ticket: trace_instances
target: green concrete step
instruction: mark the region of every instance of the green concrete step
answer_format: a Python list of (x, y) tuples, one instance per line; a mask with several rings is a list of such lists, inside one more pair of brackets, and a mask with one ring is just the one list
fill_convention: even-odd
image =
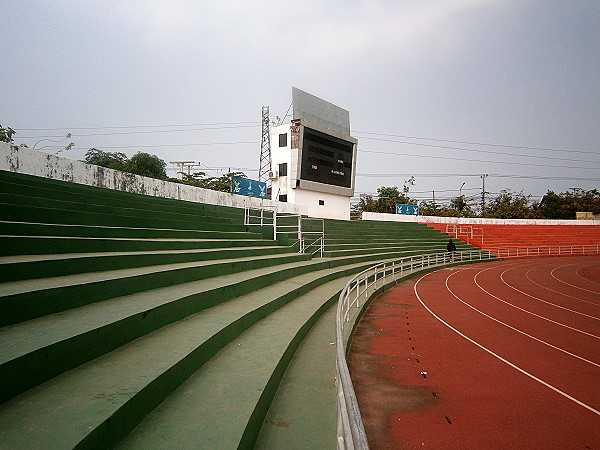
[(30, 197), (34, 199), (63, 200), (87, 204), (99, 205), (103, 207), (113, 207), (116, 203), (120, 207), (138, 209), (147, 209), (171, 213), (177, 213), (205, 215), (242, 220), (244, 213), (243, 209), (235, 208), (208, 208), (203, 204), (192, 202), (137, 195), (121, 195), (121, 192), (98, 188), (92, 192), (79, 188), (80, 185), (71, 185), (71, 189), (65, 189), (64, 185), (56, 186), (51, 188), (39, 183), (27, 184), (11, 181), (0, 182), (0, 194), (9, 194)]
[[(113, 445), (134, 427), (137, 423), (216, 353), (251, 326), (288, 303), (323, 283), (358, 270), (359, 266), (352, 268), (324, 269), (317, 274), (311, 273), (290, 278), (270, 286), (255, 290), (232, 301), (222, 303), (154, 331), (74, 369), (57, 376), (38, 386), (0, 404), (0, 441), (9, 448), (44, 448), (50, 443), (57, 448), (72, 448), (76, 446), (105, 448)], [(319, 296), (317, 301), (293, 301), (297, 308), (277, 316), (295, 323), (306, 322), (303, 317), (315, 315), (315, 306), (328, 301)], [(277, 346), (280, 339), (271, 335), (270, 341)], [(282, 329), (287, 332), (291, 329), (290, 323), (284, 323)], [(231, 373), (230, 369), (219, 377), (226, 380)]]
[(192, 441), (200, 448), (252, 448), (282, 377), (297, 348), (312, 326), (337, 298), (337, 294), (346, 283), (346, 278), (340, 278), (326, 283), (301, 296), (258, 322), (225, 347), (160, 405), (120, 444), (117, 448), (182, 447), (189, 446)]
[(143, 228), (167, 228), (187, 230), (243, 231), (248, 231), (241, 220), (238, 224), (211, 222), (204, 222), (199, 218), (186, 218), (186, 220), (179, 220), (175, 218), (166, 218), (161, 214), (150, 216), (141, 217), (133, 215), (127, 215), (112, 213), (112, 210), (104, 211), (75, 211), (37, 206), (28, 206), (0, 203), (0, 220), (6, 221), (77, 225), (105, 226)]
[(107, 299), (172, 285), (229, 274), (237, 272), (279, 264), (310, 259), (310, 255), (300, 254), (276, 254), (263, 256), (172, 264), (71, 275), (59, 277), (28, 280), (3, 283), (0, 298), (0, 326), (6, 326)]
[(163, 219), (180, 221), (207, 222), (211, 223), (213, 222), (230, 224), (239, 223), (243, 223), (241, 218), (236, 218), (212, 216), (207, 214), (200, 214), (193, 210), (181, 210), (177, 212), (169, 212), (157, 206), (145, 205), (137, 205), (134, 207), (126, 207), (119, 204), (106, 205), (97, 203), (93, 200), (86, 202), (82, 202), (62, 199), (60, 200), (35, 197), (28, 195), (4, 194), (0, 193), (0, 204), (5, 205), (13, 205), (21, 207), (41, 207), (68, 212), (72, 214), (77, 213), (104, 213), (135, 218), (154, 218), (158, 216)]
[[(329, 268), (327, 260), (315, 261), (307, 260), (260, 268), (213, 278), (164, 287), (119, 297), (64, 311), (0, 329), (0, 383), (3, 387), (0, 401), (18, 394), (53, 377), (166, 325), (214, 305), (299, 275)], [(21, 373), (21, 377), (14, 377), (14, 373)]]
[(0, 282), (6, 282), (63, 276), (91, 272), (98, 272), (159, 265), (244, 257), (272, 254), (291, 253), (289, 248), (278, 246), (273, 241), (255, 242), (252, 247), (250, 241), (241, 241), (221, 242), (209, 241), (196, 244), (210, 244), (209, 248), (196, 248), (189, 250), (130, 252), (71, 253), (40, 255), (21, 255), (0, 257)]
[(8, 221), (0, 221), (0, 235), (29, 236), (50, 236), (73, 237), (154, 239), (191, 239), (218, 240), (222, 239), (245, 240), (255, 240), (264, 238), (260, 231), (231, 231), (178, 229), (168, 228), (132, 227), (119, 227), (88, 225), (40, 223)]
[(42, 255), (68, 253), (128, 252), (153, 251), (196, 250), (206, 248), (225, 248), (231, 243), (237, 243), (230, 246), (247, 246), (251, 243), (257, 246), (279, 245), (276, 241), (262, 240), (224, 240), (202, 239), (120, 238), (72, 237), (60, 236), (23, 236), (0, 235), (1, 244), (0, 251), (0, 256), (29, 255)]
[(335, 328), (337, 303), (334, 303), (322, 316), (299, 346), (283, 377), (265, 418), (254, 448), (258, 450), (275, 449), (335, 449), (337, 438), (336, 348), (335, 344), (336, 336)]
[[(87, 185), (12, 172), (0, 171), (0, 190), (23, 192), (45, 192), (56, 198), (75, 196), (91, 196), (95, 198), (108, 198), (114, 201), (153, 204), (165, 206), (184, 206), (222, 214), (239, 215), (243, 217), (243, 209), (229, 206), (214, 205), (153, 196), (150, 194), (146, 195), (95, 186)], [(3, 186), (12, 184), (18, 186)]]
[[(445, 245), (438, 244), (432, 245), (433, 244), (417, 246), (390, 246), (378, 247), (374, 246), (369, 248), (349, 249), (339, 250), (330, 250), (327, 246), (323, 256), (334, 257), (355, 255), (379, 253), (387, 253), (404, 254), (408, 255), (412, 254), (435, 253), (445, 252)], [(460, 248), (457, 244), (457, 250), (472, 248), (473, 247), (461, 245)]]

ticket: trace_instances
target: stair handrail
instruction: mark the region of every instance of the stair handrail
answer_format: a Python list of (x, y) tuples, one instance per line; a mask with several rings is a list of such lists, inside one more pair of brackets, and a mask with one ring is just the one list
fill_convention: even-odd
[(478, 236), (481, 240), (481, 244), (483, 245), (484, 236), (484, 232), (483, 228), (465, 224), (447, 224), (445, 233), (454, 237), (459, 240), (461, 236), (467, 236), (466, 242), (471, 243)]
[[(300, 219), (300, 253), (305, 253), (305, 250), (317, 244), (318, 242), (318, 248), (310, 253), (313, 255), (319, 253), (322, 258), (323, 256), (325, 244), (325, 220), (322, 218), (318, 218), (304, 217)], [(321, 231), (305, 231), (301, 225), (311, 221), (317, 221), (321, 223)], [(317, 239), (307, 244), (306, 245), (307, 236), (313, 236), (318, 236)]]
[[(275, 218), (276, 212), (274, 207), (264, 206), (259, 208), (245, 207), (244, 210), (244, 226), (251, 226), (255, 225), (258, 226), (273, 225)], [(272, 214), (270, 218), (264, 213), (271, 210)], [(252, 222), (252, 219), (258, 219), (261, 221), (258, 223)], [(256, 212), (254, 211), (258, 211), (260, 215), (253, 215), (252, 212)], [(269, 219), (271, 221), (268, 223)]]
[[(280, 234), (289, 234), (296, 235), (297, 239), (292, 246), (299, 245), (299, 253), (303, 253), (309, 248), (318, 245), (317, 249), (311, 252), (312, 255), (319, 253), (322, 258), (325, 245), (325, 222), (323, 218), (319, 218), (303, 217), (299, 214), (293, 213), (278, 213), (274, 207), (264, 206), (266, 207), (244, 207), (244, 226), (273, 226), (274, 239), (276, 240)], [(310, 221), (317, 221), (321, 222), (321, 231), (303, 231), (302, 224)], [(284, 218), (296, 218), (295, 222), (290, 224), (282, 224), (280, 220)], [(307, 243), (308, 236), (316, 236), (318, 237), (311, 242)], [(264, 214), (268, 211), (272, 211), (271, 216)], [(258, 214), (253, 214), (253, 212), (258, 212)]]
[(358, 449), (365, 450), (369, 448), (363, 423), (348, 367), (346, 359), (346, 348), (344, 335), (345, 329), (345, 324), (351, 322), (350, 311), (354, 306), (358, 311), (354, 320), (358, 318), (361, 306), (369, 299), (369, 289), (372, 288), (371, 295), (388, 283), (386, 279), (392, 276), (392, 283), (398, 279), (397, 274), (401, 277), (413, 273), (416, 269), (420, 270), (433, 266), (441, 266), (462, 261), (485, 260), (496, 258), (489, 250), (480, 249), (448, 253), (438, 253), (409, 256), (382, 262), (360, 272), (347, 282), (340, 294), (336, 314), (336, 374), (337, 396), (337, 449)]

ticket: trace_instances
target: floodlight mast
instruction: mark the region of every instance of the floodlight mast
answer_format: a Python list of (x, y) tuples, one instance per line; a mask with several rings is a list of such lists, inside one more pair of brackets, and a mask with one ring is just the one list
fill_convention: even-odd
[(269, 117), (269, 106), (262, 106), (262, 126), (261, 149), (259, 171), (259, 181), (266, 182), (269, 188), (272, 185), (269, 177), (269, 172), (271, 169), (271, 151), (270, 140)]

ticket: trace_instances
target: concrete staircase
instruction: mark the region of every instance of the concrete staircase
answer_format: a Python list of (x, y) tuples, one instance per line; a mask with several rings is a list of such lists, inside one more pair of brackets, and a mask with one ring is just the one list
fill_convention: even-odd
[[(484, 249), (539, 247), (572, 246), (600, 246), (600, 227), (595, 225), (510, 225), (486, 224), (478, 224), (474, 225), (462, 225), (465, 234), (472, 227), (475, 235), (471, 238), (464, 234), (460, 238)], [(438, 223), (433, 223), (427, 226), (445, 233), (448, 224)]]
[(335, 403), (334, 316), (331, 308), (349, 277), (376, 262), (422, 250), (443, 251), (445, 237), (421, 225), (405, 229), (399, 224), (381, 227), (376, 223), (326, 222), (327, 258), (312, 258), (272, 239), (272, 229), (243, 226), (243, 210), (132, 194), (1, 171), (0, 182), (0, 446), (8, 448), (167, 448), (325, 448), (335, 446)]

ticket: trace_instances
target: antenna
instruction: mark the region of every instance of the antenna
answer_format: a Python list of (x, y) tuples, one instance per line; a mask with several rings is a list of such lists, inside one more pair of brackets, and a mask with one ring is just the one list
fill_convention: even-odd
[(261, 149), (259, 171), (259, 181), (266, 182), (269, 187), (271, 184), (268, 174), (271, 169), (271, 150), (270, 141), (269, 118), (269, 106), (262, 106), (262, 128)]

